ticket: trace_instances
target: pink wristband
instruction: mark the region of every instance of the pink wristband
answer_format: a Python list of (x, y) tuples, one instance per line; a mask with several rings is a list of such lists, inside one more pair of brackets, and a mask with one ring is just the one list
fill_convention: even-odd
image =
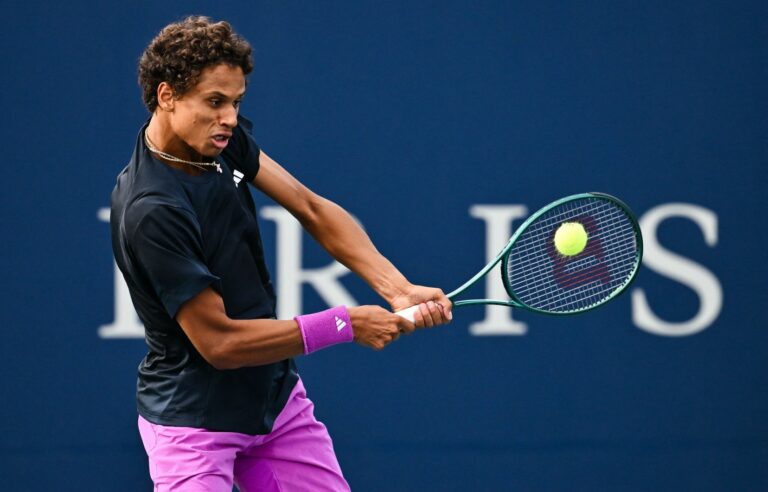
[(308, 354), (329, 346), (340, 343), (351, 342), (354, 337), (352, 326), (348, 311), (345, 306), (338, 306), (327, 310), (316, 313), (293, 317), (298, 324), (303, 338), (304, 346), (304, 353)]

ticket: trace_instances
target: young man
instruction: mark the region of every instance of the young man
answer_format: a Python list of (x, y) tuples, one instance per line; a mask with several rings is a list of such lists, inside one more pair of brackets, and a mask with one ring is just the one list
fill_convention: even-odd
[[(111, 224), (114, 255), (129, 287), (137, 311), (145, 326), (149, 352), (140, 365), (137, 391), (140, 432), (148, 457), (155, 490), (214, 491), (230, 492), (234, 481), (243, 492), (258, 490), (329, 491), (348, 490), (325, 427), (316, 420), (292, 358), (337, 343), (352, 341), (379, 350), (404, 333), (449, 322), (451, 303), (440, 290), (412, 285), (375, 247), (354, 220), (342, 208), (310, 191), (259, 149), (250, 134), (252, 124), (237, 114), (252, 66), (250, 46), (224, 22), (214, 23), (203, 17), (191, 17), (163, 29), (144, 51), (139, 67), (139, 79), (151, 117), (139, 133), (131, 161), (119, 176), (112, 197)], [(415, 325), (379, 306), (340, 307), (287, 320), (275, 320), (275, 296), (265, 264), (255, 210), (248, 182), (290, 211), (330, 254), (360, 276), (396, 310), (419, 304)]]

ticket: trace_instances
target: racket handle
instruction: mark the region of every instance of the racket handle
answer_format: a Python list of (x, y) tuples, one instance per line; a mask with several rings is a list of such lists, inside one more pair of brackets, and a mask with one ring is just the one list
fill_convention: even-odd
[(419, 306), (416, 305), (397, 311), (394, 313), (410, 321), (411, 322), (415, 322), (414, 313), (418, 310)]

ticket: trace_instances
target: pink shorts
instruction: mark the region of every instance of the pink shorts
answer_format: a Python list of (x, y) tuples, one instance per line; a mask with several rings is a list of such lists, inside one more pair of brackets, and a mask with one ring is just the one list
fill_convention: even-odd
[(156, 425), (139, 416), (139, 429), (144, 446), (149, 458), (150, 475), (156, 492), (174, 491), (205, 492), (232, 492), (233, 482), (241, 492), (266, 491), (348, 491), (349, 487), (343, 476), (334, 452), (331, 439), (325, 426), (313, 417), (314, 404), (307, 398), (303, 383), (299, 380), (283, 410), (277, 418), (270, 434), (255, 436), (231, 432), (218, 432), (195, 428)]

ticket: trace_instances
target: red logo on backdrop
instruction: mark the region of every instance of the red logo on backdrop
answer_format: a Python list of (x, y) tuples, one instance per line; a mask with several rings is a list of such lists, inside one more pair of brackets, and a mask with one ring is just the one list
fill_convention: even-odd
[[(554, 264), (553, 271), (555, 282), (563, 289), (570, 290), (593, 282), (597, 280), (604, 284), (610, 283), (611, 277), (606, 261), (601, 239), (598, 235), (599, 228), (597, 223), (591, 216), (582, 216), (568, 221), (582, 223), (588, 235), (588, 241), (584, 250), (579, 254), (572, 256), (566, 256), (558, 253), (554, 246), (554, 237), (557, 227), (553, 228), (547, 246), (549, 255), (552, 259)], [(595, 259), (591, 262), (587, 261), (591, 257)]]

